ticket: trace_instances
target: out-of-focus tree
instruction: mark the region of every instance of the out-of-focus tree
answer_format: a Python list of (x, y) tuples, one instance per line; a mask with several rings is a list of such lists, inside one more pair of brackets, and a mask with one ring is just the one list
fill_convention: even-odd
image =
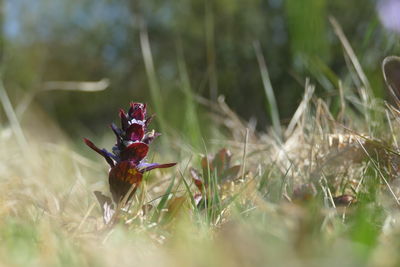
[(110, 89), (100, 93), (92, 94), (63, 92), (41, 93), (35, 98), (57, 119), (69, 122), (63, 124), (72, 134), (78, 123), (96, 129), (97, 125), (111, 120), (108, 110), (113, 110), (130, 99), (147, 102), (149, 98), (149, 85), (144, 64), (140, 42), (140, 20), (146, 24), (155, 70), (167, 111), (165, 115), (174, 127), (183, 127), (184, 93), (182, 89), (179, 57), (184, 58), (191, 90), (196, 94), (213, 99), (220, 94), (225, 94), (229, 105), (245, 118), (256, 117), (262, 126), (268, 124), (265, 96), (253, 44), (259, 40), (267, 64), (282, 120), (291, 116), (301, 96), (305, 76), (311, 76), (317, 87), (319, 93), (335, 94), (337, 84), (327, 75), (327, 70), (345, 78), (347, 71), (341, 47), (329, 25), (328, 15), (335, 16), (343, 27), (369, 77), (374, 88), (380, 88), (380, 59), (388, 53), (399, 51), (398, 37), (386, 34), (376, 16), (376, 1), (371, 0), (337, 1), (315, 0), (267, 0), (230, 1), (226, 0), (155, 1), (113, 0), (7, 0), (5, 4), (5, 38), (4, 76), (7, 89), (17, 102), (27, 90), (37, 90), (45, 81), (54, 80), (91, 81), (109, 77), (111, 84)]

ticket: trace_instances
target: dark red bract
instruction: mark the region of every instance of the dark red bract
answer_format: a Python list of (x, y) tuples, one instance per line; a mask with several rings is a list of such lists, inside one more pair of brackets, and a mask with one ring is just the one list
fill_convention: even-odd
[(157, 168), (166, 168), (174, 166), (176, 163), (161, 164), (155, 163), (147, 163), (145, 159), (149, 149), (149, 144), (160, 134), (153, 131), (148, 132), (147, 127), (153, 117), (147, 117), (146, 109), (146, 105), (141, 103), (131, 103), (127, 114), (122, 108), (119, 112), (119, 116), (121, 120), (121, 129), (114, 124), (110, 125), (116, 137), (116, 143), (112, 149), (112, 153), (104, 149), (100, 149), (89, 140), (84, 138), (84, 142), (91, 148), (105, 158), (111, 168), (109, 172), (109, 179), (110, 189), (114, 202), (119, 203), (129, 191), (134, 184), (133, 192), (128, 196), (128, 200), (132, 197), (142, 180), (144, 172)]

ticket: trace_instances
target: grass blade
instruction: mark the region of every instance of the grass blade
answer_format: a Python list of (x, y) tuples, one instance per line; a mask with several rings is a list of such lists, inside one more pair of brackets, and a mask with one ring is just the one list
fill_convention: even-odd
[(29, 146), (18, 119), (16, 114), (12, 106), (11, 102), (5, 89), (3, 83), (3, 82), (0, 78), (0, 100), (11, 126), (13, 132), (16, 137), (17, 142), (21, 149), (22, 150), (29, 150)]
[[(165, 193), (161, 199), (151, 219), (152, 222), (154, 222), (159, 219), (160, 214), (166, 203), (170, 195), (174, 185), (175, 180), (175, 176), (174, 175)], [(159, 217), (156, 217), (157, 216)]]
[(269, 113), (271, 117), (271, 119), (275, 132), (280, 139), (282, 139), (282, 131), (279, 116), (278, 106), (277, 105), (276, 100), (270, 79), (268, 72), (267, 66), (263, 55), (261, 49), (260, 43), (255, 41), (254, 47), (259, 66), (260, 71), (263, 83), (269, 109)]
[(142, 22), (140, 34), (140, 41), (142, 52), (142, 54), (145, 66), (147, 77), (149, 84), (152, 101), (154, 105), (160, 127), (161, 132), (166, 132), (166, 126), (164, 118), (163, 107), (162, 95), (161, 91), (156, 74), (153, 59), (147, 30), (144, 22)]

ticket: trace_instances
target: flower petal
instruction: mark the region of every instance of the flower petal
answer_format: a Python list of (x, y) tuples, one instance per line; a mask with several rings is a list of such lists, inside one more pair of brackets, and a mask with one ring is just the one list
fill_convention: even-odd
[[(132, 185), (138, 186), (142, 180), (143, 175), (141, 171), (137, 167), (135, 163), (131, 161), (122, 161), (110, 170), (109, 177), (110, 190), (112, 194), (114, 201), (117, 203), (127, 194)], [(129, 198), (134, 194), (135, 190), (133, 190)]]
[(146, 157), (149, 148), (148, 145), (140, 142), (136, 143), (133, 143), (131, 144), (122, 151), (121, 152), (121, 160), (128, 160), (132, 161), (136, 163), (140, 162), (142, 159)]
[(203, 192), (205, 186), (202, 179), (200, 174), (196, 169), (192, 168), (191, 167), (189, 171), (192, 178), (192, 179), (194, 183), (201, 193), (202, 192)]
[(155, 132), (154, 130), (151, 132), (146, 133), (143, 139), (142, 138), (142, 142), (146, 144), (150, 144), (155, 138), (161, 135), (162, 134)]
[(134, 123), (130, 125), (126, 131), (126, 136), (129, 140), (134, 141), (141, 141), (144, 135), (144, 127), (141, 125), (137, 123)]
[(147, 129), (148, 126), (154, 118), (155, 116), (156, 115), (152, 115), (148, 117), (145, 121), (145, 126)]
[(110, 125), (110, 126), (117, 138), (120, 139), (122, 134), (122, 130), (113, 123)]
[(129, 126), (129, 121), (127, 115), (123, 109), (120, 109), (119, 114), (121, 121), (121, 126), (123, 130), (126, 130)]
[(205, 182), (209, 181), (209, 177), (210, 173), (212, 176), (214, 172), (214, 167), (212, 161), (207, 156), (203, 156), (205, 157), (202, 157), (201, 162), (202, 172), (203, 178)]
[(89, 140), (85, 138), (84, 139), (85, 144), (98, 153), (104, 157), (108, 164), (112, 167), (114, 167), (114, 162), (112, 158), (112, 154), (108, 152), (108, 151), (104, 149), (100, 149)]
[(216, 153), (212, 162), (212, 165), (214, 169), (217, 169), (217, 175), (219, 176), (229, 167), (231, 158), (232, 156), (231, 152), (228, 149), (224, 148), (222, 149)]
[(120, 147), (120, 146), (123, 140), (122, 135), (123, 131), (119, 128), (118, 128), (113, 122), (110, 126), (113, 131), (115, 135), (117, 140), (116, 141), (116, 145), (119, 149)]
[(130, 110), (129, 108), (128, 114), (131, 119), (142, 120), (144, 120), (146, 115), (146, 105), (141, 103), (131, 103), (130, 106)]
[(146, 172), (157, 168), (168, 168), (176, 165), (176, 163), (158, 164), (160, 163), (140, 163), (138, 166), (139, 170), (140, 168), (142, 172)]

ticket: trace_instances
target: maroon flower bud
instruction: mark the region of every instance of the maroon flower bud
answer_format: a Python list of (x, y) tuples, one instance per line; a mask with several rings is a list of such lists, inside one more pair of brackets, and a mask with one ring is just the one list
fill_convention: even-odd
[(127, 128), (126, 133), (126, 139), (128, 139), (132, 141), (139, 141), (143, 139), (144, 133), (144, 126), (139, 124), (140, 123), (133, 123)]
[(129, 116), (133, 119), (137, 120), (141, 120), (141, 121), (145, 119), (146, 113), (146, 105), (141, 103), (131, 103), (130, 106), (130, 108), (128, 112)]
[(147, 163), (145, 160), (149, 149), (149, 145), (159, 134), (153, 131), (147, 132), (147, 128), (153, 116), (146, 118), (146, 105), (141, 103), (131, 103), (127, 114), (122, 108), (119, 112), (119, 116), (121, 120), (121, 128), (118, 128), (115, 124), (111, 124), (111, 128), (116, 136), (116, 142), (111, 153), (104, 149), (100, 149), (87, 139), (83, 141), (91, 148), (105, 158), (111, 168), (109, 172), (109, 179), (110, 189), (114, 202), (119, 203), (129, 191), (132, 186), (134, 186), (132, 193), (128, 197), (128, 201), (134, 194), (137, 188), (142, 181), (143, 173), (158, 168), (166, 168), (174, 166), (176, 163), (161, 164), (155, 163)]

